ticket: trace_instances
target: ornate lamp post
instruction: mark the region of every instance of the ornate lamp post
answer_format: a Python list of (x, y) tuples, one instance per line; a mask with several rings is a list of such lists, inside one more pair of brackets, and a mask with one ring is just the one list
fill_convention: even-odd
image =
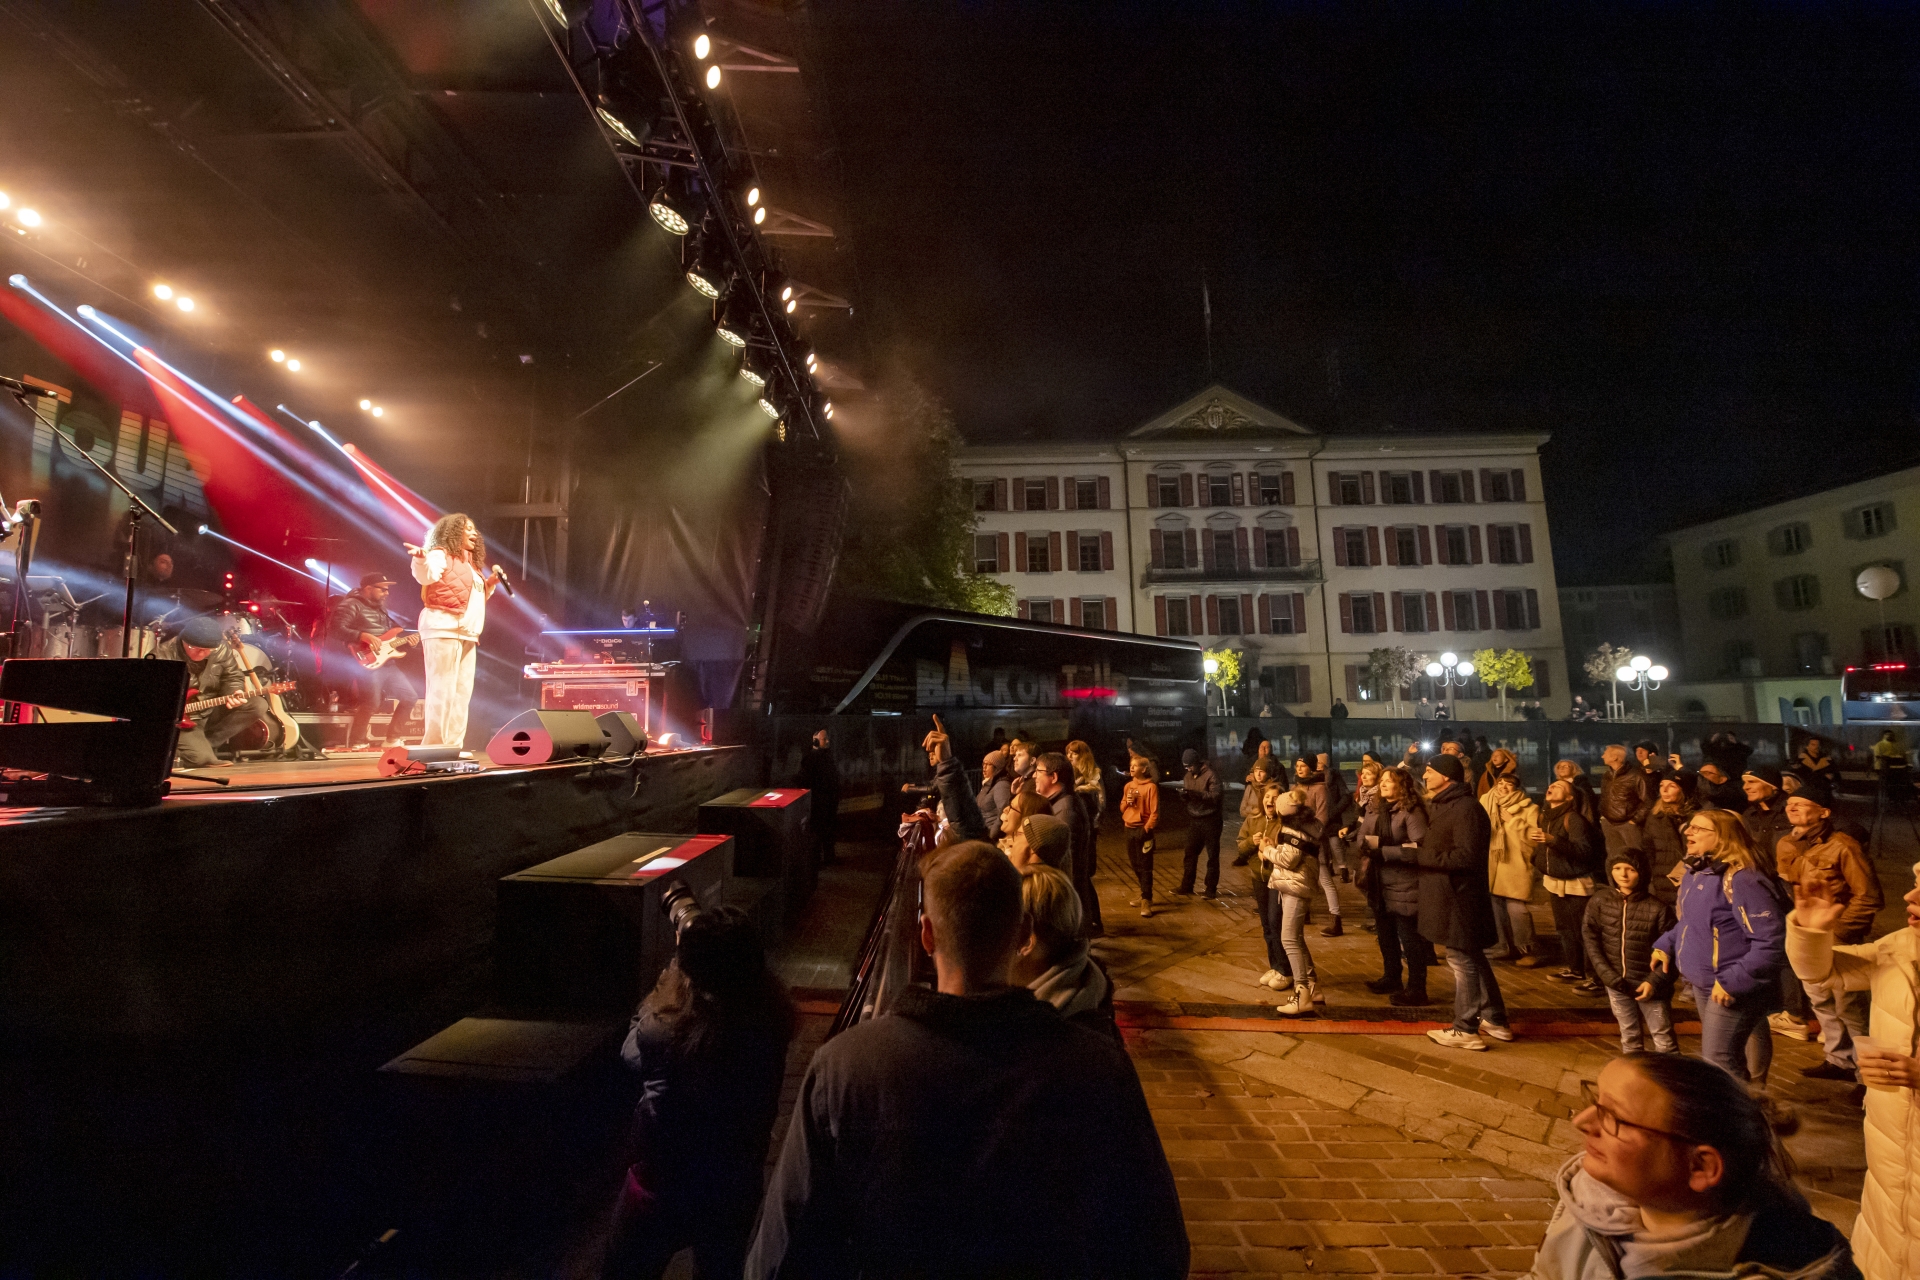
[(1461, 659), (1451, 651), (1441, 654), (1438, 661), (1428, 663), (1424, 672), (1434, 683), (1436, 689), (1446, 689), (1452, 687), (1464, 687), (1475, 672), (1474, 664), (1470, 661)]
[(1631, 692), (1636, 691), (1641, 692), (1643, 700), (1643, 720), (1650, 720), (1649, 691), (1658, 688), (1669, 675), (1668, 668), (1655, 664), (1645, 655), (1636, 655), (1627, 666), (1622, 666), (1615, 671), (1615, 679)]

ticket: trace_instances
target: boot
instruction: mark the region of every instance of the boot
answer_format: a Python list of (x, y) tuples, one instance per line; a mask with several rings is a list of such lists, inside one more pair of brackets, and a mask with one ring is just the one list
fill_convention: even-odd
[(1276, 1006), (1276, 1010), (1281, 1016), (1288, 1017), (1315, 1016), (1316, 1012), (1312, 992), (1312, 983), (1296, 983), (1288, 1001)]
[(1367, 990), (1375, 994), (1385, 995), (1401, 991), (1404, 985), (1397, 975), (1383, 975), (1382, 977), (1368, 982), (1364, 984)]
[(1398, 1007), (1417, 1007), (1426, 1006), (1432, 1003), (1423, 984), (1418, 987), (1410, 987), (1389, 996), (1389, 1004)]
[(1321, 936), (1331, 938), (1343, 936), (1343, 927), (1341, 915), (1335, 915), (1330, 923), (1321, 932)]

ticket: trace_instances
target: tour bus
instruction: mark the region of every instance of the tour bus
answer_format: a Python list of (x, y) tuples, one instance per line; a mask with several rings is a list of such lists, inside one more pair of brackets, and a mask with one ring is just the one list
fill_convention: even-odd
[(1920, 721), (1920, 666), (1901, 662), (1884, 662), (1861, 666), (1847, 666), (1842, 677), (1842, 723), (1858, 723)]

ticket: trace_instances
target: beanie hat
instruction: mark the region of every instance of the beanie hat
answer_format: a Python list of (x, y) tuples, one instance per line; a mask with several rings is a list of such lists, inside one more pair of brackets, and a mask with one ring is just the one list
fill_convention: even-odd
[(1300, 796), (1294, 791), (1290, 789), (1281, 792), (1276, 806), (1280, 815), (1289, 816), (1299, 811), (1301, 807)]
[(1068, 854), (1070, 832), (1066, 822), (1047, 814), (1037, 814), (1028, 818), (1022, 828), (1030, 850), (1043, 862), (1050, 866), (1058, 866)]
[(1633, 744), (1635, 751), (1644, 750), (1657, 757), (1661, 755), (1661, 749), (1653, 740), (1644, 739)]
[(1457, 756), (1441, 754), (1428, 761), (1427, 768), (1444, 776), (1454, 782), (1463, 781), (1465, 774), (1463, 763)]
[(1192, 766), (1200, 762), (1201, 757), (1199, 752), (1193, 748), (1188, 748), (1182, 751), (1181, 760), (1183, 766)]
[(1642, 892), (1650, 892), (1649, 882), (1651, 874), (1650, 862), (1645, 852), (1636, 848), (1626, 848), (1612, 854), (1606, 859), (1605, 876), (1608, 882), (1612, 883), (1612, 868), (1617, 863), (1626, 862), (1633, 866), (1639, 874), (1638, 890)]
[(222, 643), (224, 636), (223, 629), (218, 621), (209, 617), (194, 617), (187, 622), (180, 633), (180, 638), (184, 644), (199, 648), (216, 648)]
[(1746, 778), (1751, 778), (1763, 782), (1777, 790), (1782, 787), (1782, 774), (1778, 768), (1770, 765), (1759, 765), (1748, 768), (1742, 776)]
[(1805, 780), (1795, 793), (1795, 798), (1810, 801), (1831, 812), (1836, 806), (1836, 800), (1831, 787), (1825, 778), (1816, 778)]
[(984, 758), (983, 764), (997, 770), (1005, 768), (1007, 762), (1007, 756), (1005, 752), (997, 750), (988, 753)]
[(1660, 778), (1661, 782), (1673, 782), (1680, 790), (1686, 799), (1691, 800), (1696, 799), (1698, 775), (1692, 771), (1683, 770), (1664, 775)]

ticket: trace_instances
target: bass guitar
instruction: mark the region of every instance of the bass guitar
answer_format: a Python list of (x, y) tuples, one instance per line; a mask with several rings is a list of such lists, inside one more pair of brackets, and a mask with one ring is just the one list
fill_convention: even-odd
[(419, 643), (421, 637), (417, 632), (402, 635), (403, 627), (394, 627), (383, 633), (370, 645), (357, 638), (348, 644), (349, 651), (362, 667), (368, 670), (376, 670), (402, 655), (405, 648)]
[[(256, 693), (244, 691), (228, 695), (200, 699), (186, 703), (182, 710), (183, 722), (186, 717), (218, 707), (238, 707)], [(258, 691), (259, 696), (274, 696), (293, 689), (297, 682), (291, 680), (262, 686)]]

